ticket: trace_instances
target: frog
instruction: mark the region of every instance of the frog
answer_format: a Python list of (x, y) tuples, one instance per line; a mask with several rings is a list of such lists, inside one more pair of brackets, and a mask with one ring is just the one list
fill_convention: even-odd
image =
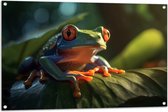
[(125, 73), (125, 70), (115, 68), (111, 67), (111, 66), (106, 59), (101, 56), (97, 55), (97, 53), (103, 50), (106, 50), (107, 46), (108, 45), (106, 45), (110, 38), (110, 33), (108, 29), (102, 26), (99, 26), (92, 30), (84, 29), (80, 29), (76, 26), (72, 24), (68, 24), (63, 27), (63, 28), (60, 33), (57, 34), (50, 38), (43, 47), (41, 51), (42, 51), (40, 56), (36, 59), (31, 56), (25, 58), (20, 65), (19, 70), (20, 73), (28, 73), (29, 70), (29, 75), (25, 81), (24, 82), (25, 87), (31, 87), (32, 83), (35, 79), (38, 76), (41, 83), (47, 81), (49, 76), (50, 77), (58, 81), (69, 81), (73, 83), (73, 96), (76, 98), (80, 98), (82, 94), (79, 85), (79, 81), (83, 80), (84, 81), (89, 82), (93, 80), (95, 73), (100, 73), (104, 77), (111, 77), (111, 73), (121, 74)]

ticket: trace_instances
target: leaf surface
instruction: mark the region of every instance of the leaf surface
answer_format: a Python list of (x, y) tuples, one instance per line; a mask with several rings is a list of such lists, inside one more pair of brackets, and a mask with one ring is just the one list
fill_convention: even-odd
[[(11, 89), (11, 93), (10, 102), (11, 106), (16, 107), (12, 109), (30, 109), (35, 108), (42, 109), (74, 108), (108, 108), (122, 106), (151, 106), (156, 105), (160, 106), (163, 104), (158, 104), (161, 99), (166, 102), (167, 96), (167, 84), (166, 86), (167, 78), (167, 69), (164, 67), (160, 68), (143, 69), (129, 70), (124, 74), (120, 75), (114, 74), (110, 77), (104, 77), (100, 74), (95, 74), (93, 81), (86, 83), (80, 83), (80, 85), (82, 96), (80, 99), (73, 98), (73, 91), (72, 87), (69, 82), (63, 82), (54, 80), (50, 80), (45, 84), (41, 84), (37, 81), (35, 81), (32, 87), (26, 90), (24, 87), (23, 82), (16, 82)], [(133, 101), (134, 102), (141, 100), (134, 100), (140, 98), (149, 99), (146, 104), (141, 102), (134, 105)], [(155, 100), (159, 102), (151, 102)]]

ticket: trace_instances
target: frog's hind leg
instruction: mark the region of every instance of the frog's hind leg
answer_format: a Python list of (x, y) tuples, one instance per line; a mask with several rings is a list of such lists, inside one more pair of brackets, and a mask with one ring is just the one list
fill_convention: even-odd
[(38, 65), (36, 61), (33, 57), (29, 56), (30, 57), (25, 58), (20, 64), (18, 68), (18, 74), (22, 74), (23, 75), (28, 73), (32, 71), (37, 68), (38, 68)]
[(27, 88), (31, 87), (33, 80), (36, 78), (38, 70), (37, 72), (37, 70), (33, 70), (30, 74), (26, 81), (24, 81), (24, 84), (26, 88)]
[(42, 83), (45, 83), (48, 78), (47, 77), (45, 72), (43, 72), (45, 71), (41, 69), (39, 72), (40, 76), (40, 81), (39, 79), (40, 83), (44, 84)]
[(26, 81), (24, 81), (24, 84), (26, 88), (32, 87), (31, 86), (33, 81), (38, 74), (38, 71), (37, 70), (39, 66), (36, 61), (33, 57), (29, 56), (30, 57), (25, 58), (20, 64), (18, 68), (18, 75), (19, 73), (18, 77), (15, 77), (19, 80), (20, 80), (26, 76), (26, 78), (28, 74), (29, 75)]
[(72, 82), (74, 85), (74, 91), (73, 96), (76, 98), (80, 98), (81, 96), (81, 94), (79, 86), (78, 81), (74, 75), (68, 75), (61, 80), (67, 80), (72, 81)]

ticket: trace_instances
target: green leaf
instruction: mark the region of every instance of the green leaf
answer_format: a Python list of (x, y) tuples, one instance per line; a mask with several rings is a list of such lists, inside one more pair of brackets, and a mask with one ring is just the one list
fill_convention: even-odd
[(129, 69), (138, 68), (143, 65), (146, 61), (152, 58), (159, 53), (163, 48), (165, 44), (165, 42), (163, 36), (163, 35), (159, 30), (155, 29), (147, 29), (141, 33), (130, 42), (122, 52), (111, 61), (110, 62), (111, 65), (116, 67), (119, 68)]
[[(73, 24), (78, 22), (84, 19), (84, 18), (87, 14), (88, 13), (83, 13), (81, 14), (76, 16), (68, 20), (53, 28), (48, 31), (41, 36), (39, 37), (33, 38), (29, 40), (17, 42), (14, 42), (10, 43), (3, 48), (2, 51), (3, 70), (4, 71), (8, 73), (7, 79), (9, 77), (10, 77), (11, 74), (17, 75), (17, 70), (18, 66), (23, 59), (28, 56), (37, 56), (42, 47), (46, 42), (49, 39), (53, 36), (60, 32), (63, 27), (67, 24)], [(13, 78), (16, 76), (12, 76)], [(5, 75), (7, 75), (6, 73)]]
[[(161, 68), (139, 69), (126, 71), (126, 73), (118, 75), (113, 73), (111, 77), (104, 77), (100, 74), (95, 74), (93, 81), (87, 83), (81, 82), (80, 85), (82, 96), (80, 99), (75, 99), (73, 96), (73, 91), (72, 87), (69, 82), (65, 82), (53, 80), (49, 80), (46, 84), (41, 84), (36, 80), (31, 88), (25, 89), (22, 81), (16, 82), (11, 89), (10, 106), (14, 108), (11, 109), (41, 109), (74, 108), (97, 108), (125, 106), (161, 106), (162, 104), (161, 100), (166, 102), (167, 96), (167, 86), (166, 82), (167, 76), (167, 70), (166, 66)], [(144, 104), (141, 99), (141, 97), (145, 102)], [(157, 101), (159, 102), (152, 102)]]

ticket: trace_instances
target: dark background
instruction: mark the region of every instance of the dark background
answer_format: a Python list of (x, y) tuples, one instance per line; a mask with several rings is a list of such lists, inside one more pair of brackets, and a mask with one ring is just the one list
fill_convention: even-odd
[[(4, 1), (2, 4), (2, 44), (3, 46), (12, 41), (17, 41), (24, 38), (28, 39), (37, 36), (49, 28), (58, 24), (74, 16), (83, 12), (88, 12), (89, 14), (84, 21), (80, 22), (81, 23), (76, 24), (79, 28), (88, 29), (93, 29), (100, 25), (102, 25), (109, 29), (111, 33), (111, 38), (109, 43), (108, 41), (108, 48), (106, 51), (102, 51), (101, 54), (105, 56), (109, 60), (121, 52), (128, 43), (137, 35), (141, 32), (149, 28), (155, 28), (161, 31), (164, 35), (165, 40), (167, 40), (166, 35), (167, 37), (167, 9), (167, 5), (162, 4), (158, 5), (146, 4), (122, 4), (90, 3), (76, 3), (42, 2), (13, 2), (9, 1), (11, 2), (7, 2), (7, 6), (3, 6)], [(158, 56), (158, 58), (166, 58), (166, 46), (163, 54)], [(163, 9), (163, 6), (166, 6), (166, 9)]]

